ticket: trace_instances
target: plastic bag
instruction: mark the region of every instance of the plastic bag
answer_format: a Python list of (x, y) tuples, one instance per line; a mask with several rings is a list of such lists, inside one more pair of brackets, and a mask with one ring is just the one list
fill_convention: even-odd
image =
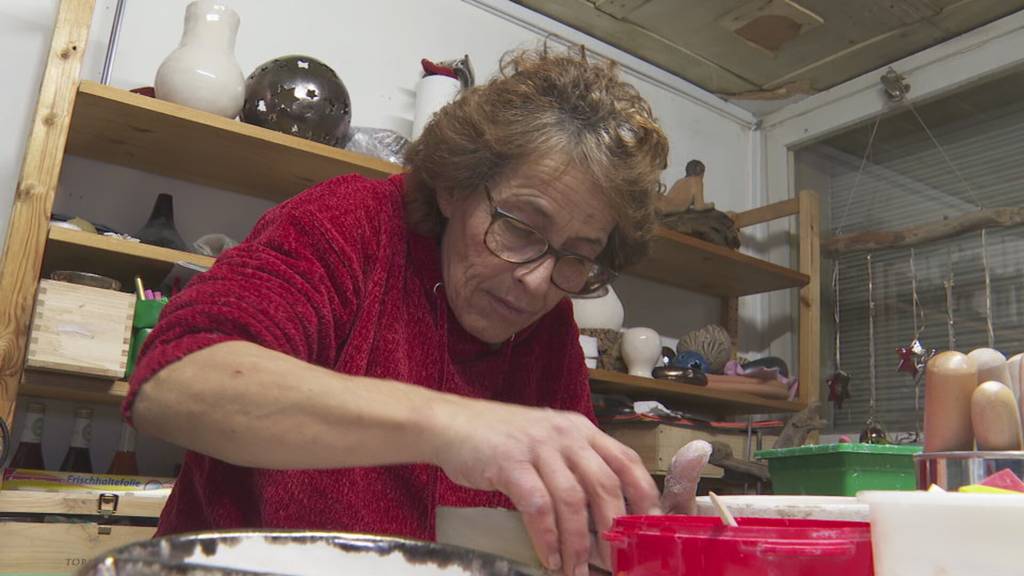
[(391, 130), (385, 129), (352, 126), (349, 132), (349, 139), (344, 146), (344, 149), (374, 157), (400, 165), (404, 164), (404, 153), (410, 141), (400, 134)]

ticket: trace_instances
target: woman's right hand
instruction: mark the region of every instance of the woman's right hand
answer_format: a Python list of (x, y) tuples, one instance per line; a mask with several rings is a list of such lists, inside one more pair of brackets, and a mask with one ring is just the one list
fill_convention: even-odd
[[(636, 452), (604, 434), (582, 414), (462, 398), (451, 398), (433, 411), (431, 458), (454, 482), (471, 488), (500, 491), (509, 497), (520, 513), (538, 556), (548, 569), (569, 574), (588, 574), (588, 561), (591, 557), (591, 532), (599, 534), (610, 528), (614, 518), (627, 513), (660, 514), (658, 489)], [(605, 566), (610, 565), (607, 545), (598, 543), (599, 556)], [(587, 523), (592, 514), (593, 527)]]

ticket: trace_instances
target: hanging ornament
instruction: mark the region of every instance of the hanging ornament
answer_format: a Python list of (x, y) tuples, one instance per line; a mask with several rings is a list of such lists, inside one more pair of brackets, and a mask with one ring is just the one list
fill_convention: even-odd
[(881, 445), (890, 444), (885, 428), (879, 423), (869, 418), (864, 429), (861, 433), (859, 438), (859, 442), (869, 444), (874, 444)]
[(989, 264), (987, 254), (986, 233), (986, 229), (981, 229), (981, 244), (985, 289), (985, 302), (986, 320), (988, 343), (988, 348), (994, 348), (994, 334), (991, 304), (991, 284)]
[(844, 402), (851, 398), (849, 387), (850, 377), (845, 372), (838, 370), (830, 376), (827, 380), (829, 391), (828, 400), (833, 403), (837, 410), (841, 410)]
[(828, 401), (832, 402), (835, 410), (841, 410), (844, 402), (851, 397), (849, 389), (850, 376), (841, 369), (840, 342), (839, 276), (839, 260), (835, 259), (833, 266), (832, 284), (833, 292), (834, 350), (834, 364), (835, 372), (826, 379), (829, 390)]
[(884, 427), (875, 419), (876, 399), (876, 375), (874, 322), (876, 311), (873, 290), (872, 257), (870, 252), (866, 257), (868, 284), (868, 330), (870, 384), (869, 417), (859, 438), (862, 443), (881, 444), (888, 444)]

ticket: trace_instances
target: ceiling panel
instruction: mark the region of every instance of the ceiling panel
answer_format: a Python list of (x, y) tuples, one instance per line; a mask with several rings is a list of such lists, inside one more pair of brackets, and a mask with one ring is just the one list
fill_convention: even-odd
[(752, 92), (761, 97), (791, 97), (792, 90), (781, 90), (779, 95), (767, 95), (763, 92), (796, 86), (803, 92), (821, 91), (1024, 8), (1023, 0), (518, 0), (515, 1), (603, 40), (710, 91), (726, 96)]

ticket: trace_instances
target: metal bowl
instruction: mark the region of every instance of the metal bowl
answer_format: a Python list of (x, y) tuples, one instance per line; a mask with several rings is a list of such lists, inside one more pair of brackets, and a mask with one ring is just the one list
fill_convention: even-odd
[(1009, 469), (1019, 477), (1024, 477), (1024, 451), (956, 451), (952, 452), (942, 452), (922, 453), (913, 455), (917, 472), (917, 488), (925, 490), (934, 484), (948, 491), (957, 491), (960, 487), (979, 483), (989, 476), (1004, 469)]
[(357, 534), (296, 531), (233, 531), (175, 535), (136, 543), (113, 550), (89, 562), (78, 572), (78, 576), (231, 576), (265, 574), (305, 576), (363, 575), (384, 576), (400, 575), (447, 576), (485, 575), (504, 576), (539, 576), (540, 572), (498, 556), (452, 546), (406, 539)]

